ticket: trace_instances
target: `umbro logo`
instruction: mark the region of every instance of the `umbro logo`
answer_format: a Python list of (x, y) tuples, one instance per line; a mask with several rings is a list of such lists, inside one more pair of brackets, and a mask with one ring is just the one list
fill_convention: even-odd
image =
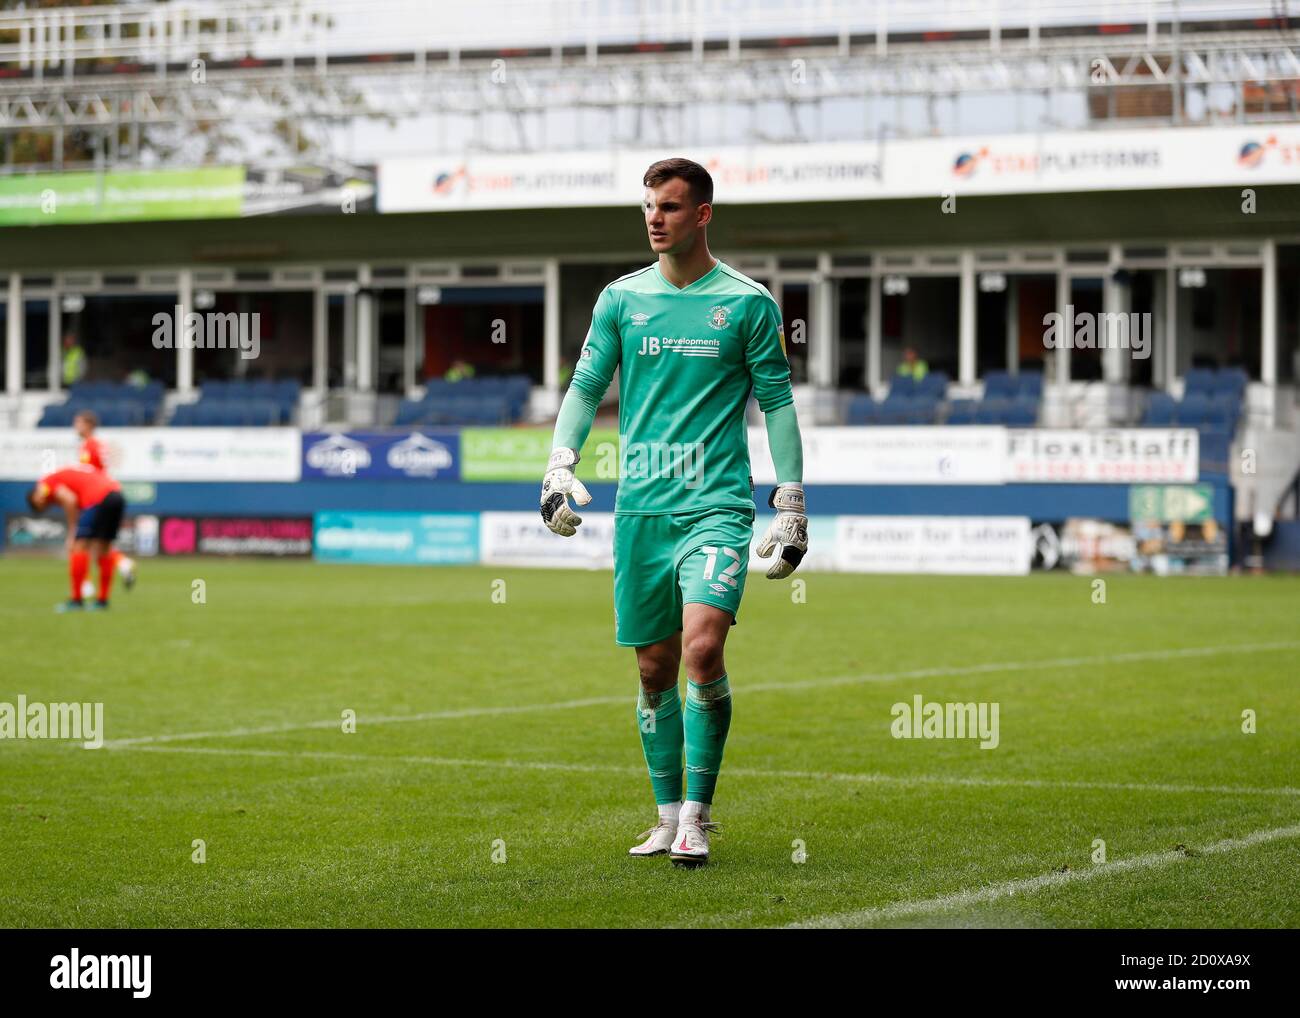
[(630, 318), (633, 323), (639, 325), (644, 325), (649, 319), (650, 315), (642, 312), (632, 313)]
[(720, 595), (725, 595), (727, 592), (727, 587), (718, 583), (713, 583), (709, 585), (714, 591)]

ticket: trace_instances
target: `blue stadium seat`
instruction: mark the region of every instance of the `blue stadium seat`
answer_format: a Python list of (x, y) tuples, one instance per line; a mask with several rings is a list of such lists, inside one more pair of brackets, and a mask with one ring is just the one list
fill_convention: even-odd
[(1188, 394), (1181, 403), (1176, 406), (1174, 416), (1174, 424), (1185, 427), (1195, 427), (1201, 424), (1208, 416), (1210, 405), (1209, 397), (1199, 391)]
[(1004, 399), (986, 399), (979, 404), (976, 410), (976, 423), (988, 425), (1004, 424), (1012, 405), (1011, 401)]
[(912, 407), (912, 397), (905, 395), (896, 396), (891, 392), (888, 398), (877, 406), (874, 423), (881, 425), (899, 425), (906, 424)]
[(911, 403), (911, 408), (906, 418), (907, 424), (927, 425), (937, 423), (941, 402), (941, 398), (929, 393), (924, 393), (915, 397)]
[(403, 400), (398, 409), (394, 422), (395, 426), (418, 424), (427, 405), (423, 401)]
[(1030, 396), (1036, 401), (1041, 399), (1043, 388), (1043, 376), (1040, 371), (1023, 372), (1016, 376), (1017, 392), (1020, 397)]
[(1018, 382), (1006, 372), (1001, 370), (988, 372), (984, 379), (985, 386), (984, 393), (985, 400), (1004, 400), (1014, 398), (1018, 390)]
[(868, 393), (857, 393), (850, 399), (846, 413), (846, 423), (853, 425), (865, 425), (874, 423), (876, 416), (876, 404)]
[(895, 374), (891, 380), (889, 391), (886, 397), (886, 401), (902, 398), (910, 398), (915, 392), (916, 384), (913, 377)]
[(915, 394), (930, 396), (939, 399), (944, 399), (950, 379), (946, 372), (932, 372), (923, 377), (915, 386)]
[(61, 404), (51, 404), (46, 406), (38, 423), (37, 427), (67, 427), (71, 425), (75, 410), (68, 402)]
[(1147, 408), (1142, 419), (1142, 424), (1150, 426), (1169, 426), (1173, 424), (1177, 405), (1177, 401), (1167, 393), (1159, 392), (1152, 392), (1149, 397)]
[(1217, 380), (1217, 374), (1214, 369), (1204, 368), (1190, 368), (1185, 375), (1185, 388), (1184, 393), (1185, 397), (1194, 393), (1203, 393), (1207, 394), (1215, 388)]
[(976, 424), (977, 402), (973, 400), (954, 400), (950, 405), (947, 423), (951, 425), (971, 425)]
[(1015, 427), (1031, 427), (1036, 425), (1038, 416), (1038, 401), (1032, 397), (1020, 396), (1012, 402), (1003, 417), (1003, 423)]

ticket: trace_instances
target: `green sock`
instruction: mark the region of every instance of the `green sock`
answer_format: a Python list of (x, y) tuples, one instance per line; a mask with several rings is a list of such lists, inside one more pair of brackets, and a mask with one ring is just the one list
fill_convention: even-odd
[(688, 683), (684, 725), (688, 800), (708, 803), (712, 801), (732, 714), (732, 703), (727, 674), (707, 684)]
[(677, 803), (682, 800), (682, 784), (683, 720), (678, 690), (676, 685), (658, 693), (648, 693), (642, 690), (638, 698), (637, 718), (641, 741), (657, 804)]

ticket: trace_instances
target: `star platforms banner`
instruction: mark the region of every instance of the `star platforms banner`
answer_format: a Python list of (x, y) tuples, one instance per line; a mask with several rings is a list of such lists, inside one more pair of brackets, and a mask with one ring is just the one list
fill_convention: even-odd
[[(702, 163), (714, 177), (717, 204), (859, 200), (957, 195), (1040, 193), (1292, 183), (1300, 178), (1300, 123), (1256, 126), (1041, 133), (813, 144), (690, 149), (677, 153)], [(641, 181), (645, 168), (664, 154), (653, 150), (405, 157), (380, 162), (378, 206), (381, 213), (476, 209), (625, 205), (634, 210), (643, 192)]]

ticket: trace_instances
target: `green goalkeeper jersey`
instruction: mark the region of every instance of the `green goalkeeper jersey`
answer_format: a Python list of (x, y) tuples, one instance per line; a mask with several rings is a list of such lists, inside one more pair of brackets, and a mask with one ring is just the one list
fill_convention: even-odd
[(766, 288), (719, 261), (711, 271), (684, 288), (674, 287), (661, 273), (657, 263), (614, 281), (601, 291), (571, 384), (595, 406), (603, 398), (617, 367), (619, 374), (621, 452), (615, 512), (648, 515), (688, 512), (713, 507), (753, 510), (753, 495), (745, 415), (750, 389), (764, 414), (792, 403), (793, 398), (779, 307)]

